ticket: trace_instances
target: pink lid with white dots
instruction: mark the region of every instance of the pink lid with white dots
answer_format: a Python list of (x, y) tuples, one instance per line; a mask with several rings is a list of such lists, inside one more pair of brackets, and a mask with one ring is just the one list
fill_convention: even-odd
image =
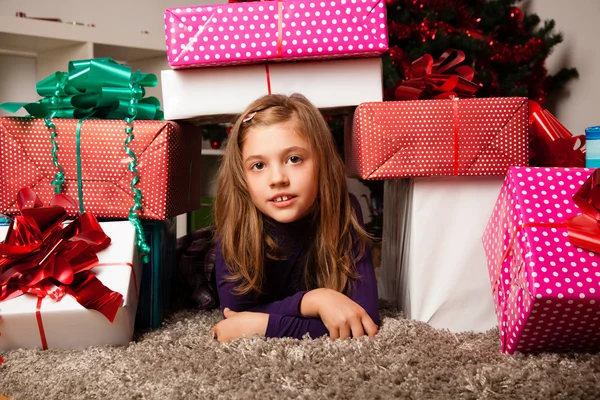
[(182, 68), (255, 63), (278, 60), (326, 59), (352, 57), (376, 57), (388, 49), (385, 1), (381, 0), (281, 0), (230, 4), (205, 5), (196, 7), (167, 8), (165, 12), (165, 26), (168, 61), (173, 68)]
[(502, 349), (506, 353), (541, 351), (585, 351), (600, 349), (600, 254), (570, 244), (565, 223), (567, 219), (582, 213), (571, 199), (593, 171), (593, 169), (512, 167), (509, 171), (483, 237), (499, 326)]

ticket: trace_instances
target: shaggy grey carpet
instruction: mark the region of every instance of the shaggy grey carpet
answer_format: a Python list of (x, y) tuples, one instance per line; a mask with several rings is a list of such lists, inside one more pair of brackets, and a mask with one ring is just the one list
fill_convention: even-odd
[(425, 324), (407, 320), (394, 310), (383, 308), (383, 326), (375, 340), (359, 339), (332, 342), (328, 339), (306, 340), (252, 338), (239, 340), (229, 344), (219, 344), (209, 336), (209, 328), (220, 319), (218, 312), (201, 312), (181, 311), (171, 316), (162, 328), (142, 334), (127, 347), (101, 347), (78, 351), (15, 350), (2, 354), (5, 360), (0, 366), (0, 393), (16, 399), (224, 399), (284, 399), (288, 398), (377, 399), (399, 398), (410, 399), (600, 399), (600, 354), (580, 354), (502, 355), (499, 350), (498, 332), (454, 334), (434, 329)]

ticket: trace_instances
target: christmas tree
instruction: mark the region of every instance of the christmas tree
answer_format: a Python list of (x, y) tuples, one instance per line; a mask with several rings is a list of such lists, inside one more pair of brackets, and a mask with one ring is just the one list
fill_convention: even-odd
[(383, 57), (384, 71), (385, 100), (398, 100), (397, 89), (403, 80), (408, 78), (411, 62), (427, 53), (435, 59), (450, 48), (462, 50), (466, 56), (463, 65), (471, 66), (475, 73), (473, 80), (480, 85), (476, 97), (521, 96), (535, 100), (543, 106), (549, 94), (559, 92), (569, 80), (578, 76), (575, 68), (563, 68), (554, 75), (549, 75), (545, 67), (545, 62), (552, 49), (563, 40), (562, 35), (556, 32), (554, 20), (541, 21), (536, 14), (527, 14), (516, 5), (521, 0), (386, 0), (388, 16), (389, 50)]

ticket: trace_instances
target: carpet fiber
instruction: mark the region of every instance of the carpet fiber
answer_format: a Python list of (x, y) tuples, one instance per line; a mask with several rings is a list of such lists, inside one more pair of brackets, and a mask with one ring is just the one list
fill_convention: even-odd
[(37, 350), (15, 350), (2, 354), (5, 361), (0, 366), (0, 394), (17, 399), (168, 399), (207, 398), (280, 399), (284, 398), (381, 399), (600, 399), (600, 354), (578, 354), (502, 355), (499, 350), (498, 332), (453, 334), (447, 331), (436, 330), (425, 324), (406, 320), (395, 310), (383, 307), (382, 311), (383, 325), (375, 340), (361, 339), (331, 341), (325, 338), (314, 340), (271, 339), (257, 338), (239, 340), (229, 344), (219, 344), (209, 336), (209, 328), (220, 319), (218, 312), (202, 312), (180, 311), (170, 317), (162, 328), (141, 334), (128, 347), (100, 347), (77, 351)]

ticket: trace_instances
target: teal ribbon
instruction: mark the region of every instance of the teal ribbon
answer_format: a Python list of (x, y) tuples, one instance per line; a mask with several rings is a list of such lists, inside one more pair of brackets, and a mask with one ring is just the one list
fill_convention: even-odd
[(103, 119), (122, 119), (131, 115), (130, 108), (135, 107), (137, 119), (150, 120), (160, 120), (164, 118), (164, 114), (160, 109), (160, 101), (154, 97), (145, 98), (145, 87), (156, 87), (158, 80), (155, 74), (143, 74), (137, 69), (134, 73), (130, 67), (117, 63), (110, 58), (97, 58), (84, 60), (72, 61), (68, 63), (68, 72), (57, 72), (47, 77), (36, 84), (37, 93), (44, 98), (32, 103), (17, 103), (11, 102), (0, 104), (0, 108), (14, 113), (23, 107), (32, 117), (47, 118), (73, 118), (77, 119), (93, 117)]
[(150, 249), (146, 242), (138, 213), (142, 210), (142, 192), (136, 186), (139, 181), (139, 175), (137, 169), (137, 158), (128, 145), (133, 139), (133, 119), (152, 120), (164, 120), (164, 114), (160, 109), (160, 101), (154, 97), (145, 98), (145, 87), (155, 87), (159, 81), (154, 74), (143, 74), (137, 69), (134, 73), (130, 67), (120, 64), (109, 58), (98, 58), (68, 62), (68, 72), (56, 72), (37, 83), (36, 88), (38, 94), (44, 98), (32, 103), (21, 103), (11, 102), (0, 104), (0, 108), (14, 113), (23, 108), (33, 117), (44, 118), (46, 125), (51, 131), (52, 153), (53, 164), (58, 170), (52, 183), (55, 193), (60, 193), (65, 178), (63, 169), (59, 164), (57, 154), (59, 149), (55, 139), (57, 135), (56, 128), (50, 119), (55, 118), (73, 118), (78, 119), (76, 135), (79, 207), (83, 213), (83, 194), (81, 176), (80, 133), (83, 120), (89, 118), (112, 119), (124, 119), (128, 124), (126, 128), (125, 151), (131, 158), (128, 168), (134, 175), (131, 182), (131, 189), (134, 194), (134, 203), (129, 212), (129, 219), (136, 228), (137, 244), (144, 262), (148, 262)]
[(80, 141), (81, 133), (81, 129), (84, 119), (80, 119), (76, 126), (76, 152), (77, 174), (77, 185), (78, 189), (79, 209), (80, 213), (84, 212), (83, 194), (82, 183), (82, 173), (81, 150), (81, 139)]

